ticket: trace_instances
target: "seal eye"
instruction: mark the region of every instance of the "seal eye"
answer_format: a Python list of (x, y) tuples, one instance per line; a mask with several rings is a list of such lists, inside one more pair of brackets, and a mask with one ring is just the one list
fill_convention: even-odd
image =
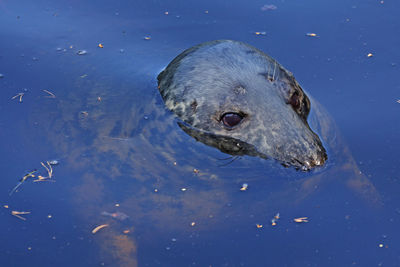
[(221, 119), (223, 123), (226, 127), (231, 128), (237, 125), (241, 122), (243, 118), (244, 117), (237, 113), (224, 113)]

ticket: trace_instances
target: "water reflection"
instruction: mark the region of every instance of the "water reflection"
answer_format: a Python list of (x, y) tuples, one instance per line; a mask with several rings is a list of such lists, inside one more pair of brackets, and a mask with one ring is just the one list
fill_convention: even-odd
[[(328, 144), (333, 160), (332, 165), (316, 172), (304, 173), (281, 167), (278, 163), (244, 157), (222, 167), (220, 159), (227, 155), (194, 141), (180, 129), (174, 116), (165, 109), (157, 91), (155, 77), (139, 74), (127, 80), (116, 80), (111, 76), (100, 76), (89, 67), (80, 71), (88, 76), (70, 74), (74, 85), (55, 98), (55, 106), (34, 108), (29, 122), (41, 125), (42, 131), (58, 155), (62, 155), (65, 166), (76, 174), (77, 185), (72, 189), (74, 206), (79, 207), (76, 211), (89, 227), (107, 224), (107, 228), (102, 229), (93, 237), (100, 248), (101, 261), (109, 264), (117, 262), (119, 266), (136, 266), (141, 249), (146, 256), (153, 241), (156, 245), (159, 239), (179, 238), (182, 243), (190, 242), (194, 234), (218, 232), (248, 226), (258, 221), (268, 225), (271, 216), (277, 211), (300, 205), (315, 194), (330, 190), (331, 185), (346, 187), (358, 194), (366, 201), (375, 205), (379, 202), (379, 196), (370, 182), (362, 175), (347, 149), (343, 144), (333, 122), (327, 114), (321, 125), (316, 126)], [(120, 220), (111, 214), (123, 213), (127, 218)], [(248, 190), (240, 190), (244, 181), (248, 184)], [(105, 211), (112, 216), (104, 216)]]

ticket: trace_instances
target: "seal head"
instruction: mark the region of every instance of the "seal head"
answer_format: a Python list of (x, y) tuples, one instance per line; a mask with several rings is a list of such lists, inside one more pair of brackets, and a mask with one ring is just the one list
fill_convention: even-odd
[(204, 43), (188, 49), (176, 57), (158, 76), (159, 90), (167, 108), (176, 114), (182, 121), (179, 125), (187, 133), (205, 144), (216, 147), (223, 152), (235, 155), (246, 155), (277, 159), (285, 166), (293, 166), (300, 169), (308, 170), (315, 166), (322, 166), (327, 158), (326, 152), (319, 138), (311, 129), (308, 124), (307, 119), (310, 109), (310, 100), (290, 72), (285, 69), (276, 61), (261, 51), (247, 44), (241, 42), (228, 40), (219, 40)]

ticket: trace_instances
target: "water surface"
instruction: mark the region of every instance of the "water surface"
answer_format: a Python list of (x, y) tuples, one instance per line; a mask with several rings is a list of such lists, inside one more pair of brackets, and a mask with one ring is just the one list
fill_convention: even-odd
[[(4, 1), (0, 2), (0, 74), (0, 120), (2, 187), (0, 194), (2, 206), (0, 215), (3, 241), (0, 247), (0, 262), (5, 266), (39, 265), (44, 266), (368, 266), (395, 266), (399, 264), (400, 234), (399, 138), (400, 86), (397, 78), (399, 71), (398, 3), (390, 1), (278, 1), (245, 3), (241, 1), (95, 1)], [(250, 157), (242, 157), (231, 162), (232, 158), (187, 136), (177, 125), (174, 116), (166, 111), (157, 89), (156, 76), (174, 57), (190, 46), (213, 39), (233, 39), (249, 43), (268, 53), (293, 73), (304, 89), (326, 108), (339, 130), (331, 123), (327, 127), (344, 140), (329, 149), (331, 159), (327, 167), (318, 172), (304, 173), (282, 167), (274, 162)], [(53, 166), (52, 181), (38, 182), (28, 179), (10, 196), (10, 192), (24, 174), (36, 168), (42, 177), (48, 174), (40, 163), (56, 159), (60, 163)], [(28, 211), (23, 220), (11, 215), (11, 211)], [(294, 223), (293, 218), (308, 217), (308, 223)], [(103, 223), (109, 225), (93, 235), (92, 230)], [(265, 4), (276, 5), (277, 9), (262, 11)], [(274, 227), (270, 222), (278, 212), (280, 217)], [(239, 191), (243, 183), (248, 183), (248, 191)], [(22, 102), (12, 96), (23, 93)], [(88, 51), (85, 55), (77, 55), (78, 50)], [(53, 93), (53, 99), (43, 89)], [(317, 33), (315, 38), (306, 33)]]

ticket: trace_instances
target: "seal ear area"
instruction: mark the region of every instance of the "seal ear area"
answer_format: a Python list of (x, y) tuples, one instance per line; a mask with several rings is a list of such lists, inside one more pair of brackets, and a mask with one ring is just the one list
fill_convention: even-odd
[(310, 100), (301, 88), (301, 87), (296, 84), (298, 86), (294, 86), (289, 92), (286, 99), (286, 103), (290, 105), (297, 114), (305, 121), (307, 120), (308, 115), (310, 111)]

